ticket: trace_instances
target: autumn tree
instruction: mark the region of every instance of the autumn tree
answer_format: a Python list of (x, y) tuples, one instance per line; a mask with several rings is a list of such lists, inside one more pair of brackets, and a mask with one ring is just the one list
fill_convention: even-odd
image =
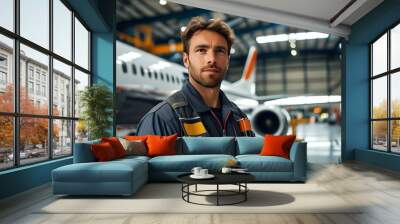
[[(20, 148), (24, 149), (26, 145), (33, 145), (42, 144), (43, 146), (47, 143), (48, 135), (48, 119), (46, 118), (20, 117)], [(13, 145), (13, 116), (0, 116), (0, 147), (12, 149)], [(26, 114), (36, 114), (47, 115), (48, 108), (47, 104), (34, 105), (34, 104), (29, 98), (29, 96), (24, 87), (20, 87), (20, 107), (21, 113)], [(5, 92), (0, 94), (0, 111), (7, 112), (13, 112), (14, 102), (13, 91), (13, 85), (8, 85)], [(57, 138), (59, 134), (59, 128), (55, 125), (53, 128), (53, 138)]]

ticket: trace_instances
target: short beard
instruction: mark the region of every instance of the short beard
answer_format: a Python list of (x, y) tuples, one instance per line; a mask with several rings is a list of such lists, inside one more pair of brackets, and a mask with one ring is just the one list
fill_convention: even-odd
[[(220, 87), (223, 80), (222, 78), (219, 82), (218, 82), (214, 84), (208, 84), (203, 81), (202, 80), (197, 78), (195, 75), (191, 75), (189, 69), (189, 74), (195, 82), (202, 86), (206, 88), (215, 88)], [(189, 68), (190, 70), (191, 66), (189, 63)], [(199, 76), (200, 78), (200, 74), (196, 74)], [(223, 74), (222, 77), (224, 76)], [(225, 73), (224, 71), (223, 73)]]

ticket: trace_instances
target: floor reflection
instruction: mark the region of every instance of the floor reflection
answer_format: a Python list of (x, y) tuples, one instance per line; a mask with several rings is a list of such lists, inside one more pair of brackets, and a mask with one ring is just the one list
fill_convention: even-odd
[(341, 129), (340, 125), (330, 125), (326, 123), (310, 123), (308, 124), (302, 124), (297, 127), (297, 134), (298, 138), (304, 139), (307, 143), (308, 163), (314, 163), (335, 164), (340, 163), (341, 149)]

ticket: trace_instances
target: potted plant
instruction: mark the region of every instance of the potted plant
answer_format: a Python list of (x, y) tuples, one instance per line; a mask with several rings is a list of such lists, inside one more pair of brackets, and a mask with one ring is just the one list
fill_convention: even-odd
[(113, 98), (112, 93), (105, 85), (99, 84), (95, 84), (87, 87), (79, 94), (79, 105), (81, 109), (81, 120), (78, 124), (83, 124), (87, 127), (88, 135), (88, 139), (91, 140), (96, 139), (107, 136), (111, 136), (107, 130), (111, 127), (112, 123), (111, 117), (112, 115)]

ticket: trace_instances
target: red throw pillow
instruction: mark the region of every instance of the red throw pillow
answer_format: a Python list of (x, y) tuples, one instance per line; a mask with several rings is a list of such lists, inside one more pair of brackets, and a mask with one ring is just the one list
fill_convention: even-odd
[(117, 157), (113, 148), (111, 144), (107, 142), (103, 142), (98, 144), (93, 144), (91, 145), (91, 149), (97, 161), (107, 161), (112, 160), (117, 158)]
[(278, 156), (283, 157), (287, 159), (290, 159), (290, 149), (292, 145), (296, 138), (296, 136), (294, 135), (282, 136), (278, 136), (266, 135), (264, 138), (264, 144), (262, 149), (260, 153), (260, 155), (265, 156)]
[(176, 155), (176, 141), (178, 134), (173, 134), (175, 135), (168, 136), (164, 136), (150, 135), (148, 136), (146, 141), (148, 149), (148, 156), (155, 157), (153, 156), (170, 155)]
[(110, 143), (114, 151), (117, 158), (125, 157), (126, 155), (126, 151), (122, 145), (117, 137), (103, 137), (101, 140), (101, 142), (106, 142)]

